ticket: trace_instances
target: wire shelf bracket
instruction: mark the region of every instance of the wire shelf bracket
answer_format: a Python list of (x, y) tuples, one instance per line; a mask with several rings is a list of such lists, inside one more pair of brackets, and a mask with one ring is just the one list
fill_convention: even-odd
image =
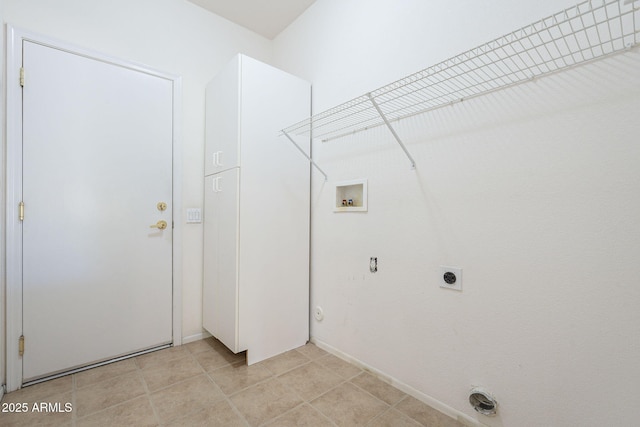
[(489, 93), (614, 54), (630, 50), (640, 42), (640, 0), (587, 0), (569, 8), (394, 82), (285, 128), (282, 133), (286, 135), (308, 135), (326, 142), (369, 129), (386, 125), (411, 161), (413, 168), (415, 163), (393, 128), (391, 123), (478, 96)]
[(325, 177), (325, 181), (327, 181), (328, 177), (326, 173), (322, 170), (312, 158), (306, 154), (302, 148), (297, 144), (285, 130), (282, 130), (281, 132), (308, 161)]
[(376, 109), (384, 123), (388, 128), (404, 152), (410, 161), (412, 169), (415, 169), (416, 165), (414, 160), (408, 151), (400, 138), (394, 129), (377, 103), (375, 99), (371, 94), (372, 93), (367, 93), (367, 95), (375, 109)]

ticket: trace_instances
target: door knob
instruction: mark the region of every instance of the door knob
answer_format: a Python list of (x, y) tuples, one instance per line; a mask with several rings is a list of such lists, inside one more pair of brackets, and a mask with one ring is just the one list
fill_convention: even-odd
[(167, 222), (164, 220), (160, 220), (155, 224), (150, 226), (150, 228), (157, 228), (161, 230), (163, 230), (167, 228)]

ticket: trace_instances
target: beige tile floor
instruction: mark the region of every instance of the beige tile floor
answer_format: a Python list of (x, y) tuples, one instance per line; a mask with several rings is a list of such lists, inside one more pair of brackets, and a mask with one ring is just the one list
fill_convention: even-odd
[[(215, 426), (229, 427), (242, 426), (325, 426), (462, 427), (459, 423), (364, 371), (310, 344), (248, 367), (243, 354), (235, 355), (212, 337), (182, 346), (158, 351), (31, 386), (4, 396), (2, 409), (16, 408), (8, 404), (27, 404), (28, 413), (0, 413), (0, 426)], [(59, 412), (33, 412), (33, 405), (43, 403), (58, 404)], [(63, 412), (67, 403), (71, 404), (71, 412)]]

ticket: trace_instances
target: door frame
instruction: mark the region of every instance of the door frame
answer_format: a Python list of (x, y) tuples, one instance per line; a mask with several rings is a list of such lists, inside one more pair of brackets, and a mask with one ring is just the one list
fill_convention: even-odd
[[(22, 388), (22, 359), (18, 356), (19, 338), (22, 334), (22, 224), (19, 218), (18, 205), (22, 198), (22, 91), (19, 83), (23, 41), (28, 41), (111, 64), (142, 72), (172, 81), (173, 85), (173, 167), (172, 176), (173, 196), (172, 276), (172, 323), (173, 345), (182, 345), (182, 213), (181, 190), (182, 186), (181, 145), (182, 122), (181, 105), (182, 94), (181, 77), (153, 69), (147, 66), (116, 58), (91, 50), (35, 33), (7, 24), (6, 93), (6, 203), (5, 227), (6, 235), (6, 387), (8, 392)], [(26, 77), (28, 85), (28, 71)]]

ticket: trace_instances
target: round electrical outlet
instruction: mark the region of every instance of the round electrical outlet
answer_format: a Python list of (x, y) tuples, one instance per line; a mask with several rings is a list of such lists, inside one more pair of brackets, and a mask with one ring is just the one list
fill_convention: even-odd
[(318, 321), (322, 321), (324, 318), (324, 314), (322, 309), (320, 306), (316, 306), (315, 310), (314, 311), (314, 318)]
[(438, 282), (440, 287), (442, 288), (459, 291), (462, 291), (462, 268), (458, 267), (440, 266), (440, 278)]
[(457, 279), (455, 274), (452, 272), (447, 272), (443, 275), (443, 279), (447, 284), (452, 285), (456, 282)]

